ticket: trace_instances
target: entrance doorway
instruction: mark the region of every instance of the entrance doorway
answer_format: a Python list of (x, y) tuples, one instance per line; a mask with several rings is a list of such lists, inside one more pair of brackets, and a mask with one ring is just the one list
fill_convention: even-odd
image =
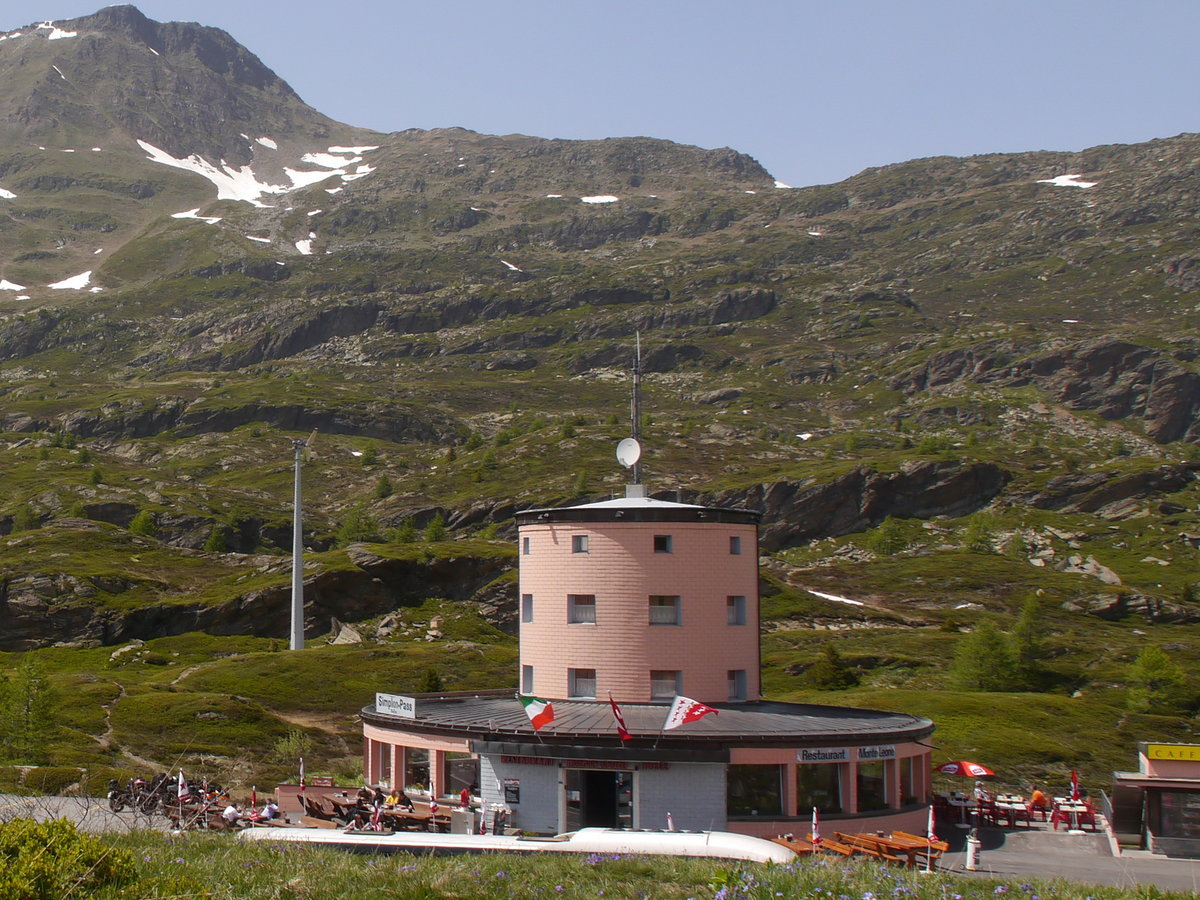
[(566, 831), (572, 831), (585, 827), (633, 828), (633, 771), (584, 770), (568, 769), (566, 773)]

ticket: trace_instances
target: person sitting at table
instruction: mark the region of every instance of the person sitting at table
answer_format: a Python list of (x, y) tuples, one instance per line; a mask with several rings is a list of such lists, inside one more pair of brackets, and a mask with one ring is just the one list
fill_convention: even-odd
[(975, 785), (974, 796), (975, 801), (980, 805), (991, 803), (993, 799), (991, 795), (986, 789), (982, 781), (977, 781)]
[(279, 817), (279, 807), (273, 799), (268, 799), (263, 808), (259, 816), (260, 820), (272, 820)]
[(242, 809), (240, 805), (232, 801), (226, 807), (222, 814), (222, 818), (227, 825), (231, 827), (236, 826), (242, 818)]

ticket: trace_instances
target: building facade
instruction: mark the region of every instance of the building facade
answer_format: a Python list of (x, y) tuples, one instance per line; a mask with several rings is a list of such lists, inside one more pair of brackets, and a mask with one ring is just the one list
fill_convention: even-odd
[[(761, 700), (757, 516), (753, 511), (695, 506), (646, 498), (635, 491), (624, 499), (518, 514), (520, 654), (515, 690), (381, 699), (363, 710), (366, 778), (371, 782), (427, 783), (435, 794), (452, 795), (463, 786), (476, 786), (483, 803), (507, 806), (513, 827), (552, 834), (590, 825), (637, 828), (674, 826), (689, 829), (723, 829), (758, 835), (806, 831), (813, 809), (853, 830), (923, 827), (929, 791), (931, 721), (903, 714)], [(663, 730), (668, 707), (677, 695), (714, 707), (718, 712), (673, 730)], [(554, 720), (535, 732), (518, 696), (533, 696), (552, 703)], [(617, 704), (632, 737), (618, 738), (613, 704)]]

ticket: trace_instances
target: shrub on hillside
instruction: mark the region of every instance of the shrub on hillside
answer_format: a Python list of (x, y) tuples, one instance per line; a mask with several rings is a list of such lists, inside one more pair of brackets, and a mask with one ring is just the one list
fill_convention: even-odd
[(64, 819), (39, 823), (22, 817), (0, 826), (0, 858), (6, 863), (0, 873), (0, 898), (38, 898), (86, 896), (105, 886), (124, 884), (135, 880), (136, 872), (132, 853), (109, 846), (94, 836), (80, 833), (73, 824)]

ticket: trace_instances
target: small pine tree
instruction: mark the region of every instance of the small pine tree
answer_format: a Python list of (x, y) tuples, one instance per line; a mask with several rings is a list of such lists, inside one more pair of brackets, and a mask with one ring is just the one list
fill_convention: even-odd
[(88, 482), (90, 485), (95, 486), (99, 485), (104, 482), (104, 477), (102, 471), (98, 468), (93, 468), (89, 475)]
[(376, 465), (378, 462), (378, 450), (374, 447), (369, 447), (364, 451), (360, 461), (364, 467), (370, 467)]
[(440, 513), (439, 513), (428, 523), (424, 531), (424, 541), (431, 543), (442, 541), (446, 539), (446, 530), (444, 521)]
[(404, 520), (399, 527), (395, 530), (393, 540), (398, 543), (414, 543), (417, 539), (417, 530), (411, 518)]
[(845, 662), (833, 644), (825, 644), (822, 648), (820, 656), (804, 674), (804, 681), (806, 685), (821, 689), (837, 690), (856, 686), (860, 680), (856, 671)]
[(963, 532), (962, 543), (963, 548), (975, 552), (991, 552), (994, 529), (990, 517), (983, 513), (976, 513), (968, 518)]
[(1179, 712), (1185, 698), (1186, 678), (1182, 669), (1169, 658), (1159, 646), (1150, 646), (1143, 649), (1129, 667), (1127, 675), (1129, 682), (1127, 705), (1132, 711), (1162, 714), (1170, 714)]
[(949, 671), (950, 684), (956, 689), (968, 691), (1010, 691), (1017, 681), (1016, 662), (1009, 643), (992, 622), (984, 621), (971, 633), (959, 639)]
[(227, 550), (228, 530), (224, 525), (215, 524), (212, 528), (208, 537), (203, 547), (203, 551), (214, 553), (223, 553)]
[(344, 518), (335, 534), (335, 545), (340, 548), (345, 547), (352, 543), (370, 540), (376, 537), (378, 528), (376, 521), (367, 510), (365, 504), (361, 501), (351, 505), (347, 510)]
[(877, 528), (867, 536), (867, 543), (870, 549), (881, 556), (891, 556), (901, 552), (906, 548), (908, 544), (902, 524), (892, 516), (887, 516)]
[(152, 537), (156, 535), (156, 525), (152, 514), (147, 510), (141, 510), (134, 516), (129, 525), (129, 529), (131, 533), (143, 536)]
[(1032, 687), (1032, 682), (1038, 673), (1040, 661), (1045, 657), (1045, 649), (1041, 638), (1039, 618), (1040, 608), (1037, 599), (1031, 596), (1025, 602), (1011, 633), (1011, 641), (1018, 674), (1026, 687)]
[(479, 448), (484, 443), (481, 437), (477, 432), (472, 432), (465, 443), (464, 447), (468, 452)]
[(384, 473), (377, 481), (374, 492), (375, 498), (381, 500), (391, 496), (394, 492), (393, 484), (390, 478)]
[(438, 670), (434, 668), (430, 668), (425, 671), (422, 681), (419, 686), (418, 692), (423, 693), (434, 693), (444, 690), (444, 685), (443, 680)]
[(41, 524), (38, 516), (30, 505), (27, 503), (19, 507), (13, 518), (12, 529), (13, 533), (31, 530), (39, 528)]

